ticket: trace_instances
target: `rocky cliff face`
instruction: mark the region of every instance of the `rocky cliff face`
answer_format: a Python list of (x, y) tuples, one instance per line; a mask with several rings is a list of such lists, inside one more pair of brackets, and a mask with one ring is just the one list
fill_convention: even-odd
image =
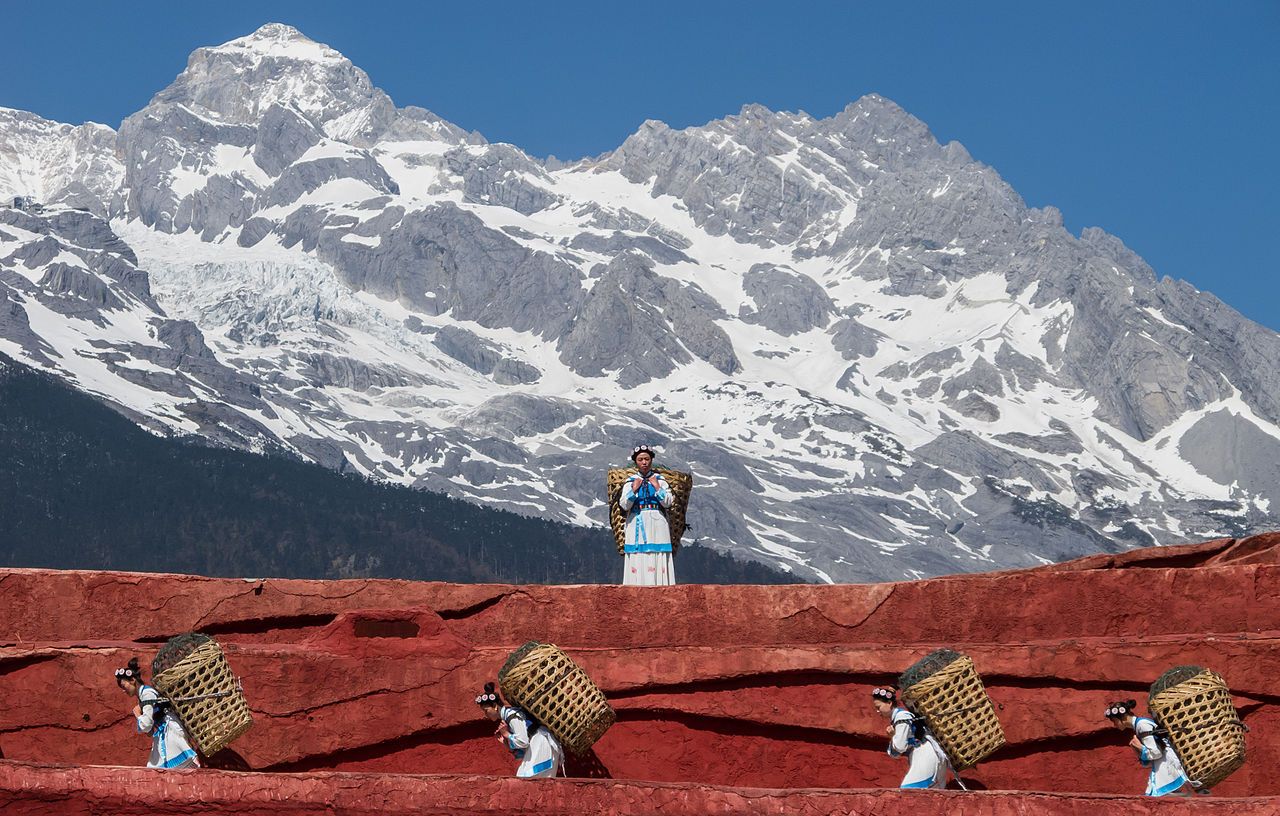
[[(557, 643), (583, 665), (618, 710), (618, 720), (588, 756), (570, 764), (569, 776), (691, 785), (675, 812), (701, 797), (777, 796), (800, 811), (833, 794), (861, 803), (871, 793), (806, 793), (803, 789), (895, 787), (904, 767), (884, 754), (884, 723), (869, 706), (869, 691), (939, 645), (958, 649), (972, 656), (998, 709), (1009, 744), (964, 777), (972, 789), (1052, 792), (1045, 813), (1087, 813), (1081, 794), (1135, 794), (1144, 789), (1145, 772), (1100, 712), (1116, 696), (1143, 698), (1150, 682), (1172, 664), (1208, 665), (1227, 679), (1248, 732), (1249, 762), (1209, 798), (1280, 795), (1273, 769), (1280, 760), (1273, 678), (1280, 667), (1280, 535), (1272, 535), (1095, 557), (1050, 568), (894, 584), (766, 587), (679, 586), (670, 588), (489, 586), (366, 580), (329, 582), (26, 570), (0, 572), (5, 601), (0, 606), (0, 670), (9, 703), (0, 714), (0, 744), (8, 761), (141, 766), (148, 744), (131, 729), (127, 699), (114, 687), (111, 671), (135, 654), (147, 662), (167, 636), (194, 628), (216, 636), (242, 680), (257, 724), (212, 765), (254, 771), (252, 790), (297, 789), (304, 800), (353, 785), (367, 791), (400, 783), (383, 778), (311, 776), (319, 772), (510, 775), (513, 764), (471, 702), (516, 645), (532, 639)], [(104, 785), (90, 771), (49, 779), (22, 764), (0, 768), (0, 791)], [(232, 796), (237, 785), (200, 774), (196, 783), (165, 782), (175, 796)], [(649, 787), (579, 787), (585, 802), (609, 802)], [(494, 809), (517, 808), (518, 792), (487, 780)], [(794, 793), (706, 792), (700, 786), (792, 789)], [(1005, 805), (955, 804), (1003, 814)]]
[[(1030, 209), (999, 176), (887, 99), (869, 95), (827, 119), (748, 106), (735, 116), (680, 131), (649, 121), (611, 154), (566, 165), (542, 162), (509, 145), (494, 145), (419, 108), (398, 108), (350, 60), (275, 23), (241, 39), (195, 52), (183, 74), (119, 127), (58, 125), (18, 111), (0, 111), (0, 196), (31, 196), (55, 207), (0, 217), (0, 352), (57, 373), (151, 427), (250, 448), (275, 444), (337, 467), (575, 523), (602, 523), (601, 474), (638, 440), (660, 444), (665, 462), (700, 476), (690, 521), (704, 543), (780, 565), (810, 579), (847, 581), (1038, 565), (1090, 553), (1269, 528), (1280, 505), (1280, 338), (1206, 294), (1158, 275), (1117, 239), (1096, 228), (1071, 236), (1054, 209)], [(102, 292), (122, 285), (110, 274), (73, 274), (83, 252), (115, 253), (150, 300), (68, 296), (69, 275)], [(93, 225), (87, 246), (60, 231), (69, 218)]]
[(335, 811), (351, 816), (455, 815), (484, 814), (492, 816), (545, 812), (568, 815), (609, 813), (673, 816), (754, 816), (761, 813), (824, 816), (831, 813), (855, 813), (861, 816), (1024, 816), (1125, 816), (1158, 812), (1164, 816), (1269, 816), (1275, 811), (1273, 798), (1145, 801), (1135, 797), (1019, 793), (730, 789), (712, 785), (563, 780), (538, 782), (488, 776), (420, 776), (355, 773), (308, 773), (262, 779), (257, 776), (204, 770), (168, 784), (157, 784), (154, 771), (124, 768), (29, 768), (0, 764), (0, 788), (23, 813), (35, 816), (178, 816), (193, 812), (251, 813), (278, 816), (327, 816)]

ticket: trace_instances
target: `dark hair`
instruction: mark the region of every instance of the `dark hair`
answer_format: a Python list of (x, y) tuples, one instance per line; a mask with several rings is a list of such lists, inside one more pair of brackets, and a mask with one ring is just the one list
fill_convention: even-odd
[(1105, 711), (1105, 716), (1109, 719), (1120, 719), (1132, 714), (1136, 707), (1136, 700), (1131, 699), (1109, 703)]
[(142, 683), (140, 666), (137, 656), (130, 658), (125, 668), (116, 669), (115, 674), (117, 684), (123, 688), (123, 682), (127, 680), (134, 681), (140, 684)]
[(872, 698), (887, 702), (891, 704), (896, 702), (897, 698), (897, 687), (891, 684), (886, 686), (874, 688), (871, 694)]
[(487, 682), (484, 687), (484, 691), (475, 698), (476, 703), (481, 706), (494, 705), (501, 705), (502, 701), (495, 688), (495, 684), (491, 682)]

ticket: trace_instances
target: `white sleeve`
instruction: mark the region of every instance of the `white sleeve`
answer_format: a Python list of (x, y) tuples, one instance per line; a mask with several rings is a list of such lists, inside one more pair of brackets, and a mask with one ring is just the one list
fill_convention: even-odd
[(136, 727), (139, 733), (150, 733), (154, 726), (154, 719), (155, 707), (149, 702), (158, 699), (158, 694), (155, 690), (148, 687), (143, 689), (140, 693), (139, 698), (142, 715), (136, 718)]
[(891, 754), (900, 755), (907, 753), (911, 746), (910, 741), (912, 730), (912, 720), (908, 717), (903, 717), (894, 719), (894, 729), (890, 747)]
[(658, 487), (657, 498), (662, 507), (669, 508), (672, 504), (674, 500), (674, 496), (669, 486), (664, 477), (658, 474)]
[(517, 715), (508, 717), (507, 722), (510, 734), (508, 740), (508, 748), (512, 750), (522, 750), (528, 748), (529, 740), (527, 724), (523, 717)]
[(1155, 737), (1153, 731), (1154, 727), (1145, 728), (1140, 731), (1135, 726), (1135, 731), (1141, 735), (1140, 740), (1143, 747), (1140, 753), (1140, 761), (1144, 764), (1148, 764), (1155, 760), (1163, 757), (1163, 752), (1160, 747), (1159, 742)]
[(628, 476), (627, 480), (623, 484), (619, 498), (619, 505), (623, 511), (629, 511), (633, 505), (635, 495), (632, 489), (632, 476)]

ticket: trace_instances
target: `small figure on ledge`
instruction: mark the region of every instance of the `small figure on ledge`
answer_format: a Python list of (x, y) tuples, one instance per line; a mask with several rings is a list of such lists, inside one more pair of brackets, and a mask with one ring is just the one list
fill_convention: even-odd
[(654, 458), (654, 451), (647, 444), (634, 447), (631, 457), (636, 467), (623, 484), (618, 500), (620, 508), (626, 513), (624, 548), (624, 585), (658, 586), (675, 584), (672, 538), (666, 514), (675, 498), (663, 474), (651, 469)]
[(155, 689), (143, 683), (138, 661), (136, 657), (130, 659), (126, 667), (115, 670), (115, 678), (118, 686), (138, 702), (132, 709), (138, 733), (149, 734), (153, 740), (147, 767), (161, 769), (192, 769), (200, 767), (197, 753), (191, 746), (182, 723), (167, 701), (163, 700)]
[(1156, 722), (1151, 718), (1135, 716), (1136, 700), (1116, 701), (1107, 706), (1105, 715), (1114, 728), (1126, 731), (1131, 729), (1134, 733), (1128, 744), (1137, 753), (1140, 764), (1150, 769), (1145, 796), (1189, 796), (1193, 792), (1180, 760)]
[(500, 723), (495, 733), (503, 744), (520, 763), (515, 776), (521, 778), (552, 778), (562, 774), (564, 763), (564, 755), (560, 743), (550, 731), (521, 709), (503, 705), (493, 683), (486, 683), (483, 692), (475, 698), (487, 718)]
[(886, 730), (892, 737), (887, 753), (892, 757), (906, 756), (908, 760), (908, 770), (900, 785), (901, 789), (945, 789), (947, 784), (948, 760), (940, 745), (921, 720), (905, 708), (897, 704), (897, 693), (895, 687), (877, 687), (872, 692), (873, 705), (877, 712), (888, 719), (890, 723)]

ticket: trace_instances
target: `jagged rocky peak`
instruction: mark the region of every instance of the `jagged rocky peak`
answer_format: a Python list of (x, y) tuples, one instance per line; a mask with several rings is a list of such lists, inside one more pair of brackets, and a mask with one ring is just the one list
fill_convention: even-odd
[(386, 93), (374, 86), (367, 74), (339, 52), (325, 44), (310, 39), (293, 27), (270, 22), (247, 36), (216, 46), (200, 48), (193, 52), (183, 73), (152, 99), (151, 107), (171, 103), (185, 105), (227, 123), (256, 124), (277, 104), (292, 108), (318, 123), (328, 137), (364, 146), (370, 145), (382, 138), (431, 139), (462, 143), (468, 140), (468, 133), (421, 108), (398, 110)]
[(369, 104), (376, 92), (368, 76), (335, 50), (309, 39), (290, 26), (272, 22), (247, 36), (216, 46), (198, 48), (190, 57), (186, 68), (171, 85), (157, 94), (152, 103), (180, 103), (215, 115), (224, 121), (247, 124), (257, 123), (272, 105), (283, 102), (321, 120), (344, 114), (352, 108)]
[(873, 144), (888, 140), (899, 139), (925, 145), (937, 145), (936, 140), (925, 123), (908, 112), (895, 102), (878, 94), (867, 94), (849, 104), (837, 114), (822, 122), (832, 124), (849, 137)]
[(325, 44), (311, 40), (294, 27), (281, 23), (267, 23), (249, 35), (218, 45), (200, 50), (223, 54), (238, 55), (250, 61), (269, 59), (310, 62), (350, 63), (341, 53)]
[[(264, 440), (333, 466), (578, 523), (603, 520), (597, 473), (640, 433), (700, 474), (694, 524), (707, 541), (823, 579), (862, 580), (1035, 563), (1129, 544), (1274, 526), (1277, 423), (1280, 419), (1280, 337), (1186, 285), (1159, 279), (1127, 246), (1098, 229), (1071, 237), (1054, 208), (1031, 209), (997, 173), (884, 97), (869, 94), (826, 119), (754, 105), (694, 128), (647, 121), (613, 153), (566, 167), (539, 164), (511, 145), (487, 145), (420, 108), (399, 108), (341, 53), (274, 23), (228, 44), (200, 49), (174, 83), (114, 132), (0, 110), (0, 192), (101, 189), (123, 202), (110, 221), (63, 213), (44, 226), (38, 208), (0, 206), (0, 344), (26, 363), (57, 371), (148, 424), (250, 448)], [(85, 142), (114, 158), (115, 169), (77, 162), (68, 147)], [(570, 417), (539, 408), (550, 392), (579, 411)], [(129, 247), (108, 252), (112, 230)]]
[[(951, 202), (936, 198), (951, 189), (1010, 198), (995, 173), (974, 161), (960, 144), (939, 145), (926, 125), (890, 100), (871, 93), (829, 118), (817, 119), (804, 112), (773, 111), (760, 104), (745, 105), (740, 112), (697, 127), (674, 130), (660, 122), (647, 121), (615, 151), (602, 162), (634, 183), (652, 185), (653, 194), (679, 197), (699, 226), (714, 235), (728, 234), (742, 242), (763, 245), (798, 242), (817, 253), (841, 252), (871, 236), (860, 234), (842, 242), (834, 238), (854, 223), (886, 233), (893, 225), (870, 223), (865, 197), (891, 198), (898, 207), (916, 206), (920, 190), (935, 192), (936, 208), (947, 209)], [(920, 220), (944, 221), (947, 213), (927, 213)], [(1012, 201), (1001, 209), (1020, 210), (1021, 201)], [(872, 181), (886, 189), (872, 190)], [(941, 243), (955, 236), (953, 229)], [(885, 208), (884, 217), (895, 211)]]
[[(828, 152), (839, 152), (839, 147), (828, 142), (829, 137), (844, 137), (840, 140), (873, 153), (896, 152), (926, 149), (938, 150), (940, 146), (926, 124), (892, 101), (876, 94), (867, 94), (832, 117), (818, 119), (803, 111), (774, 111), (764, 105), (753, 103), (744, 105), (738, 113), (697, 126), (677, 130), (658, 120), (646, 120), (617, 150), (605, 156), (614, 166), (625, 165), (626, 159), (652, 152), (653, 147), (695, 140), (706, 142), (719, 151), (738, 152), (746, 150), (767, 156), (777, 156), (793, 152), (801, 146)], [(969, 159), (967, 152), (957, 144), (959, 158)]]
[(115, 154), (116, 134), (110, 127), (90, 122), (77, 126), (55, 122), (28, 112), (0, 107), (0, 202), (9, 203), (16, 197), (23, 197), (45, 204), (65, 204), (105, 214), (118, 202), (123, 169)]

